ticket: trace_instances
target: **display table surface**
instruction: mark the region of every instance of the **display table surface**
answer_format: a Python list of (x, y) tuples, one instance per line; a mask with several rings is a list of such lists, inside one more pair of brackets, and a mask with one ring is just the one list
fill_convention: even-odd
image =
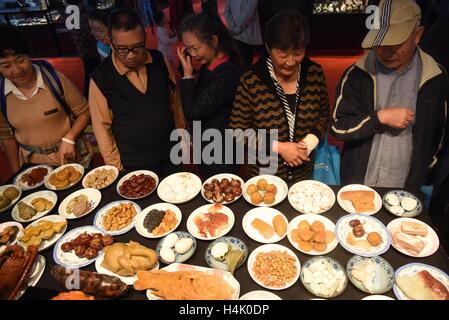
[[(50, 270), (55, 264), (53, 257), (53, 246), (40, 253), (46, 259), (46, 267), (42, 277), (35, 287), (28, 289), (22, 299), (44, 299), (54, 296), (60, 291), (66, 291), (51, 277)], [(430, 265), (449, 273), (449, 259), (441, 245), (436, 253), (429, 257), (423, 258), (414, 258), (404, 255), (391, 246), (383, 256), (392, 266), (395, 270), (408, 263), (417, 262)], [(253, 208), (255, 208), (242, 197), (235, 202), (227, 205), (233, 212), (235, 216), (235, 223), (232, 229), (227, 235), (239, 238), (245, 242), (249, 250), (249, 254), (261, 244), (248, 237), (244, 232), (242, 226), (242, 219), (246, 212)], [(116, 184), (126, 172), (122, 172), (113, 184), (105, 189), (101, 190), (102, 196), (101, 203), (93, 212), (82, 218), (68, 221), (68, 227), (66, 232), (81, 226), (92, 225), (96, 212), (104, 206), (111, 202), (124, 199), (116, 192)], [(247, 271), (247, 260), (243, 265), (235, 271), (234, 275), (240, 284), (240, 295), (255, 290), (268, 290), (255, 283)], [(306, 299), (317, 298), (305, 289), (299, 279), (294, 285), (287, 289), (278, 291), (271, 290), (283, 299)], [(188, 216), (197, 208), (207, 203), (199, 193), (194, 199), (185, 204), (178, 205), (182, 213), (182, 220), (176, 231), (187, 231), (186, 224)], [(127, 242), (134, 240), (150, 248), (155, 249), (159, 239), (149, 239), (142, 237), (134, 228), (124, 235), (114, 236), (114, 242)], [(201, 266), (208, 267), (203, 255), (211, 241), (197, 240), (197, 249), (193, 256), (184, 263)], [(348, 282), (346, 290), (334, 299), (361, 299), (368, 295), (355, 287), (352, 283)], [(347, 251), (339, 244), (335, 249), (326, 255), (339, 261), (344, 267), (353, 254)], [(289, 221), (301, 213), (295, 210), (286, 199), (274, 207), (283, 213)], [(336, 224), (337, 220), (348, 213), (342, 209), (336, 201), (333, 207), (328, 211), (322, 214)], [(69, 190), (57, 191), (58, 201), (53, 210), (50, 214), (57, 214), (59, 204), (69, 195), (83, 187), (80, 182)], [(163, 202), (154, 191), (149, 197), (135, 201), (143, 209), (155, 203)], [(284, 245), (295, 252), (302, 266), (307, 259), (313, 257), (294, 249), (286, 237), (277, 244)], [(374, 217), (380, 220), (386, 226), (389, 222), (397, 217), (390, 213), (383, 207)], [(130, 299), (143, 300), (147, 299), (144, 291), (140, 292), (135, 290), (131, 286), (123, 299)], [(431, 226), (431, 221), (428, 211), (424, 209), (422, 213), (416, 218)], [(13, 220), (11, 216), (11, 210), (0, 214), (0, 223)], [(36, 189), (23, 192), (22, 198), (36, 191), (45, 190), (44, 185)], [(83, 268), (83, 270), (95, 271), (95, 263)], [(390, 190), (386, 189), (375, 189), (381, 196)], [(384, 294), (394, 298), (393, 289)], [(340, 186), (331, 186), (336, 195)], [(161, 261), (160, 268), (166, 267)], [(23, 224), (25, 228), (29, 224)]]

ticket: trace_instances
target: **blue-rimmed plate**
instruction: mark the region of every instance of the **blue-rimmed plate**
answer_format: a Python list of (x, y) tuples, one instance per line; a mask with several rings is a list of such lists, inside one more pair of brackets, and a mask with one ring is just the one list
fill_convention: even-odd
[(347, 262), (346, 270), (348, 277), (352, 284), (362, 291), (371, 294), (382, 294), (390, 291), (394, 283), (394, 270), (390, 263), (380, 256), (372, 257), (363, 257), (355, 255)]
[[(176, 231), (164, 237), (158, 242), (156, 249), (156, 251), (159, 257), (159, 260), (167, 265), (173, 263), (181, 263), (186, 261), (192, 257), (195, 252), (197, 247), (197, 243), (196, 240), (190, 233), (182, 231)], [(173, 252), (175, 257), (175, 261), (174, 262), (170, 262), (164, 261), (164, 260), (161, 256), (160, 252), (163, 244), (167, 237), (173, 233), (177, 235), (178, 237), (178, 241), (185, 238), (189, 238), (193, 241), (192, 246), (188, 251), (183, 254), (181, 254), (177, 253), (174, 249), (174, 247), (170, 248)]]
[[(366, 257), (372, 257), (380, 255), (384, 253), (389, 249), (391, 241), (390, 233), (388, 231), (381, 221), (371, 216), (356, 214), (352, 214), (341, 217), (337, 222), (336, 227), (336, 233), (339, 243), (348, 251), (354, 254)], [(359, 220), (363, 225), (365, 233), (362, 237), (357, 238), (353, 236), (353, 230), (349, 223), (350, 221), (355, 219)], [(381, 243), (376, 246), (371, 245), (367, 239), (369, 232), (377, 232), (381, 238)]]
[(106, 235), (102, 230), (94, 226), (82, 226), (74, 229), (65, 234), (62, 238), (59, 239), (54, 248), (53, 253), (53, 258), (56, 263), (67, 268), (80, 268), (88, 265), (92, 263), (97, 260), (104, 250), (100, 250), (95, 258), (91, 259), (77, 257), (74, 250), (67, 252), (62, 251), (61, 246), (65, 243), (75, 239), (80, 235), (85, 232), (89, 234), (100, 233)]
[[(39, 187), (44, 184), (45, 178), (51, 173), (52, 173), (53, 169), (51, 166), (45, 165), (37, 165), (32, 167), (31, 167), (23, 171), (16, 176), (13, 182), (13, 184), (20, 186), (24, 191), (31, 190)], [(22, 181), (22, 177), (25, 175), (30, 173), (33, 169), (40, 168), (40, 167), (45, 168), (48, 170), (47, 175), (43, 177), (42, 181), (32, 186), (28, 185), (28, 183)]]
[(439, 281), (445, 286), (448, 291), (449, 289), (449, 277), (446, 273), (439, 269), (435, 267), (428, 265), (420, 263), (412, 263), (405, 265), (398, 269), (395, 273), (395, 283), (393, 287), (393, 290), (398, 300), (411, 300), (407, 293), (398, 286), (397, 281), (398, 276), (411, 276), (421, 271), (425, 270), (429, 272), (433, 277)]
[[(423, 207), (422, 202), (414, 195), (409, 192), (402, 190), (393, 190), (383, 195), (382, 199), (384, 207), (392, 214), (401, 217), (415, 217), (419, 215), (422, 211)], [(402, 200), (405, 198), (409, 198), (416, 202), (416, 206), (411, 210), (405, 210), (410, 208), (402, 205)]]
[(244, 256), (236, 266), (235, 270), (236, 269), (243, 265), (246, 260), (248, 256), (248, 250), (247, 246), (241, 239), (234, 237), (221, 237), (212, 242), (208, 247), (205, 252), (204, 257), (209, 267), (229, 271), (226, 261), (222, 261), (216, 260), (213, 256), (211, 252), (213, 247), (219, 243), (225, 243), (233, 250), (239, 250), (243, 252)]
[[(132, 201), (126, 200), (119, 200), (108, 204), (100, 209), (95, 216), (94, 221), (94, 225), (106, 233), (113, 236), (118, 235), (124, 234), (134, 228), (136, 216), (142, 211), (139, 205)], [(117, 230), (106, 230), (103, 224), (103, 220), (104, 216), (108, 213), (108, 211), (115, 207), (117, 207), (122, 204), (128, 204), (131, 203), (134, 208), (136, 214), (135, 215), (131, 223), (130, 223), (125, 227), (121, 229)]]
[(325, 256), (319, 256), (308, 259), (302, 266), (300, 277), (302, 283), (308, 291), (318, 297), (325, 298), (333, 298), (343, 293), (347, 286), (348, 278), (345, 273), (344, 267), (336, 260)]

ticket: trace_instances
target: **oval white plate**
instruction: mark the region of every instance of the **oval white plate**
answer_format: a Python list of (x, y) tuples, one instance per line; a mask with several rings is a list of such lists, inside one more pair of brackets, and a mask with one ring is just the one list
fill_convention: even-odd
[(44, 216), (50, 212), (55, 208), (58, 198), (56, 193), (52, 191), (39, 191), (34, 193), (33, 193), (22, 199), (21, 201), (30, 206), (34, 208), (31, 203), (34, 199), (39, 198), (44, 198), (52, 202), (53, 203), (53, 207), (51, 209), (36, 213), (36, 215), (31, 218), (32, 219), (26, 220), (20, 218), (18, 207), (18, 204), (15, 205), (11, 213), (12, 217), (15, 221), (22, 222), (30, 222), (38, 219)]
[[(294, 209), (302, 213), (311, 213), (320, 214), (325, 212), (329, 210), (335, 203), (336, 199), (335, 194), (331, 188), (325, 184), (321, 182), (313, 180), (305, 180), (296, 183), (289, 189), (288, 196), (288, 200)], [(328, 201), (324, 201), (320, 198), (315, 200), (320, 204), (319, 210), (313, 210), (312, 204), (313, 200), (312, 198), (313, 194), (320, 194), (321, 196), (325, 195), (328, 199)], [(312, 207), (309, 210), (308, 206)]]
[(23, 230), (23, 228), (22, 224), (19, 223), (14, 221), (11, 221), (7, 222), (0, 224), (0, 234), (6, 227), (11, 226), (17, 226), (19, 229), (14, 240), (6, 245), (0, 245), (0, 252), (2, 252), (4, 247), (5, 247), (8, 245), (12, 245), (18, 242), (18, 235), (19, 235), (21, 230)]
[[(59, 206), (58, 211), (60, 215), (67, 219), (77, 219), (83, 217), (87, 215), (94, 210), (100, 204), (102, 196), (100, 191), (96, 189), (90, 188), (82, 189), (72, 193), (63, 200)], [(81, 195), (85, 195), (90, 203), (90, 210), (82, 215), (77, 217), (72, 213), (67, 213), (67, 207), (70, 201), (76, 197)]]
[[(179, 240), (181, 239), (188, 238), (192, 239), (193, 243), (191, 248), (186, 253), (182, 254), (176, 253), (173, 247), (172, 250), (174, 251), (175, 255), (175, 261), (172, 263), (181, 263), (186, 261), (192, 257), (195, 252), (197, 247), (197, 243), (195, 238), (189, 233), (184, 231), (175, 231), (175, 232), (178, 236)], [(163, 260), (160, 254), (160, 251), (162, 247), (162, 245), (165, 239), (168, 235), (167, 235), (158, 242), (156, 249), (156, 251), (159, 257), (159, 260), (165, 264), (169, 265), (170, 263)]]
[(384, 295), (372, 295), (368, 296), (360, 300), (396, 300), (388, 296)]
[[(315, 214), (305, 214), (297, 216), (289, 223), (287, 231), (287, 236), (289, 241), (293, 247), (302, 252), (309, 255), (324, 255), (332, 251), (338, 245), (338, 241), (336, 235), (336, 228), (334, 223), (329, 219), (323, 216)], [(300, 221), (305, 220), (311, 225), (315, 221), (321, 221), (324, 225), (326, 230), (332, 231), (335, 235), (334, 239), (331, 243), (327, 244), (327, 249), (323, 252), (319, 252), (314, 250), (307, 252), (301, 249), (298, 244), (292, 238), (291, 234), (292, 230), (297, 229)]]
[(69, 252), (63, 252), (61, 249), (62, 244), (66, 242), (70, 241), (74, 239), (82, 233), (87, 232), (88, 234), (99, 233), (106, 235), (103, 231), (98, 228), (94, 226), (83, 226), (71, 230), (62, 237), (58, 241), (55, 246), (53, 252), (53, 258), (56, 263), (67, 268), (80, 268), (88, 265), (92, 263), (99, 258), (99, 257), (105, 250), (100, 250), (95, 258), (91, 259), (77, 257), (73, 249)]
[[(381, 221), (373, 217), (364, 215), (356, 214), (352, 214), (341, 217), (337, 222), (336, 227), (336, 235), (339, 242), (346, 250), (354, 254), (359, 255), (365, 257), (371, 257), (383, 254), (389, 249), (391, 240), (390, 234), (387, 229), (382, 223)], [(362, 223), (368, 222), (375, 227), (375, 231), (381, 235), (382, 240), (382, 244), (376, 247), (371, 247), (371, 251), (366, 251), (362, 249), (349, 244), (346, 239), (349, 232), (352, 232), (352, 229), (349, 225), (349, 221), (354, 219), (359, 219)], [(366, 239), (366, 234), (361, 238), (358, 239)]]
[[(23, 171), (16, 176), (13, 182), (13, 184), (20, 186), (24, 191), (35, 189), (39, 187), (44, 184), (45, 179), (48, 175), (52, 173), (53, 169), (51, 166), (45, 165), (37, 165), (32, 167), (31, 167)], [(43, 167), (48, 169), (48, 172), (46, 177), (39, 183), (33, 186), (28, 186), (28, 184), (21, 182), (21, 178), (24, 174), (29, 173), (32, 169), (39, 168), (39, 167)]]
[[(104, 232), (112, 236), (124, 234), (131, 230), (135, 226), (136, 217), (141, 211), (141, 207), (133, 201), (125, 200), (118, 200), (120, 201), (115, 201), (106, 205), (100, 209), (97, 213), (94, 218), (94, 226), (100, 229)], [(103, 225), (103, 218), (109, 210), (122, 204), (128, 204), (128, 202), (132, 204), (136, 212), (136, 216), (134, 218), (132, 222), (125, 227), (121, 229), (112, 231), (113, 230), (106, 230)]]
[[(182, 219), (182, 214), (180, 209), (175, 205), (168, 203), (157, 203), (146, 208), (136, 215), (135, 220), (135, 228), (138, 233), (142, 236), (146, 238), (161, 238), (175, 230), (179, 225)], [(175, 213), (178, 221), (174, 228), (163, 234), (155, 236), (146, 229), (143, 224), (145, 218), (149, 212), (154, 209), (164, 211), (168, 209)]]
[[(287, 197), (288, 191), (288, 187), (285, 181), (278, 177), (273, 175), (259, 175), (248, 180), (244, 185), (242, 189), (243, 196), (246, 201), (251, 204), (255, 206), (264, 207), (271, 207), (276, 205), (283, 201)], [(262, 179), (266, 179), (268, 184), (273, 184), (277, 187), (277, 192), (275, 196), (275, 202), (269, 205), (264, 203), (257, 204), (253, 204), (250, 197), (246, 191), (250, 184), (257, 184), (258, 180)]]
[(282, 300), (280, 297), (273, 293), (268, 291), (262, 290), (256, 290), (247, 293), (243, 295), (238, 299), (241, 300)]
[[(394, 248), (400, 252), (406, 255), (413, 257), (419, 257), (419, 258), (431, 256), (438, 250), (439, 246), (439, 240), (438, 236), (434, 230), (430, 226), (423, 222), (419, 220), (411, 218), (398, 218), (391, 221), (387, 226), (389, 232), (391, 237), (391, 243)], [(421, 224), (427, 227), (428, 232), (427, 237), (413, 236), (424, 241), (426, 244), (423, 250), (418, 254), (413, 254), (407, 250), (396, 245), (393, 239), (393, 234), (401, 230), (401, 223), (405, 221), (412, 222)]]
[(242, 226), (244, 231), (249, 237), (255, 241), (262, 243), (275, 243), (280, 241), (286, 236), (287, 232), (281, 237), (275, 232), (273, 236), (268, 239), (264, 238), (257, 229), (250, 224), (257, 218), (265, 222), (270, 225), (274, 228), (273, 223), (273, 218), (278, 215), (282, 216), (287, 226), (288, 226), (288, 219), (280, 211), (273, 208), (260, 207), (258, 208), (254, 208), (248, 211), (243, 218), (242, 222)]
[(118, 169), (114, 166), (108, 165), (104, 165), (91, 170), (88, 174), (85, 175), (82, 181), (82, 184), (83, 188), (93, 188), (89, 186), (87, 186), (87, 181), (88, 177), (96, 172), (96, 171), (104, 169), (107, 170), (113, 170), (115, 175), (115, 178), (107, 185), (101, 188), (98, 188), (98, 190), (104, 189), (114, 183), (117, 178), (119, 174)]
[[(434, 277), (439, 281), (449, 290), (449, 277), (446, 273), (439, 269), (435, 267), (429, 265), (418, 263), (410, 263), (403, 266), (396, 270), (395, 275), (395, 279), (401, 275), (412, 275), (416, 273), (421, 271), (426, 270)], [(399, 288), (395, 282), (393, 289), (394, 293), (398, 300), (410, 300), (410, 298)]]
[(4, 190), (5, 190), (10, 187), (14, 187), (19, 193), (19, 195), (13, 200), (11, 202), (8, 206), (2, 209), (0, 209), (0, 213), (6, 212), (8, 210), (12, 207), (18, 202), (22, 195), (22, 189), (20, 186), (12, 184), (7, 184), (9, 185), (4, 185), (0, 186), (0, 196), (3, 195)]
[(230, 182), (232, 178), (233, 179), (240, 181), (240, 186), (242, 189), (242, 194), (241, 194), (237, 197), (235, 197), (233, 201), (225, 201), (221, 203), (225, 205), (226, 205), (234, 202), (240, 198), (242, 196), (243, 192), (244, 181), (238, 176), (233, 174), (228, 173), (224, 173), (222, 174), (218, 174), (211, 177), (204, 182), (201, 189), (201, 193), (203, 197), (207, 202), (212, 203), (216, 203), (212, 200), (210, 200), (205, 197), (205, 191), (204, 186), (209, 183), (214, 179), (216, 179), (220, 181), (225, 178), (227, 178)]
[[(196, 197), (197, 194), (201, 191), (202, 185), (201, 179), (196, 175), (192, 173), (186, 172), (179, 172), (171, 175), (165, 178), (159, 185), (157, 189), (157, 193), (160, 199), (167, 203), (180, 204), (186, 203)], [(177, 188), (182, 189), (182, 186), (187, 186), (186, 193), (183, 198), (181, 195), (178, 201), (177, 194), (174, 192), (173, 187)]]
[[(351, 214), (357, 214), (372, 215), (378, 212), (382, 207), (382, 199), (378, 193), (373, 189), (367, 186), (359, 184), (353, 184), (342, 187), (337, 194), (337, 199), (338, 203), (342, 209)], [(357, 213), (353, 206), (351, 201), (341, 199), (341, 193), (345, 191), (356, 191), (361, 190), (373, 191), (375, 195), (374, 198), (374, 204), (375, 208), (373, 211)]]
[(218, 212), (222, 213), (228, 216), (228, 225), (222, 230), (214, 236), (209, 235), (205, 237), (200, 234), (199, 230), (194, 221), (196, 217), (200, 214), (205, 214), (209, 212), (208, 209), (216, 205), (209, 204), (200, 207), (194, 210), (189, 216), (187, 222), (187, 228), (190, 234), (191, 234), (196, 238), (202, 240), (213, 240), (221, 237), (227, 234), (232, 228), (235, 222), (235, 218), (232, 210), (225, 206), (222, 207)]
[[(336, 297), (342, 294), (346, 290), (348, 282), (348, 278), (346, 274), (343, 266), (336, 260), (332, 258), (325, 256), (317, 256), (309, 259), (304, 263), (301, 272), (300, 278), (303, 285), (309, 292), (318, 297), (328, 299)], [(343, 285), (340, 290), (341, 291), (336, 291), (330, 295), (326, 296), (322, 293), (314, 289), (311, 284), (306, 282), (304, 278), (304, 272), (310, 268), (311, 264), (321, 260), (322, 261), (326, 261), (331, 264), (334, 271), (342, 271), (344, 276), (344, 281)]]
[[(159, 183), (159, 179), (156, 173), (153, 172), (148, 170), (138, 170), (129, 173), (122, 177), (117, 184), (116, 189), (117, 193), (122, 197), (126, 199), (133, 200), (142, 199), (152, 194), (157, 188)], [(123, 183), (134, 175), (139, 175), (141, 174), (148, 175), (152, 177), (155, 181), (155, 185), (153, 189), (148, 193), (138, 197), (133, 198), (123, 195), (119, 190)]]
[[(238, 281), (234, 278), (232, 274), (226, 271), (222, 270), (209, 268), (199, 266), (177, 263), (173, 263), (165, 267), (160, 270), (164, 270), (168, 272), (183, 271), (191, 270), (192, 271), (198, 271), (214, 275), (220, 277), (229, 284), (234, 291), (232, 295), (232, 300), (238, 300), (240, 293), (240, 285)], [(152, 290), (147, 290), (146, 293), (148, 300), (160, 300), (160, 298), (152, 294)]]
[[(44, 240), (41, 243), (38, 249), (39, 252), (43, 251), (50, 247), (55, 243), (63, 236), (67, 229), (67, 223), (66, 225), (60, 233), (55, 233), (50, 239)], [(26, 227), (33, 227), (38, 225), (40, 221), (62, 222), (67, 220), (59, 215), (51, 215), (43, 217), (40, 219), (35, 221)], [(19, 239), (18, 244), (24, 247), (26, 247), (24, 243), (20, 241)], [(22, 237), (24, 232), (22, 229), (18, 237)]]
[(235, 237), (221, 237), (209, 244), (204, 255), (205, 260), (209, 267), (223, 270), (228, 271), (228, 264), (224, 261), (220, 261), (215, 259), (212, 255), (212, 249), (216, 244), (221, 243), (225, 243), (233, 248), (233, 250), (239, 250), (243, 252), (243, 257), (237, 265), (236, 264), (235, 270), (242, 266), (246, 260), (248, 256), (248, 248), (246, 244), (240, 239)]
[[(44, 256), (40, 255), (38, 255), (33, 266), (33, 270), (30, 275), (30, 277), (28, 281), (28, 287), (34, 287), (38, 283), (44, 272), (46, 266), (46, 262)], [(19, 291), (19, 292), (16, 298), (17, 300), (21, 298), (24, 293), (25, 293), (26, 289)]]
[[(250, 255), (248, 259), (247, 265), (248, 271), (252, 279), (259, 285), (265, 288), (272, 290), (281, 290), (286, 289), (290, 287), (296, 283), (299, 278), (301, 270), (301, 265), (299, 260), (292, 250), (284, 246), (276, 244), (267, 244), (260, 246), (253, 251)], [(297, 273), (294, 279), (282, 287), (270, 287), (263, 284), (263, 282), (256, 278), (253, 268), (256, 258), (259, 253), (265, 253), (271, 251), (287, 251), (288, 255), (292, 256), (296, 262), (295, 264), (297, 268)]]
[[(134, 283), (138, 278), (137, 279), (137, 274), (133, 276), (121, 276), (101, 266), (104, 260), (105, 253), (102, 253), (99, 257), (95, 262), (95, 267), (96, 271), (100, 274), (104, 274), (117, 277), (122, 281), (128, 285), (133, 285)], [(159, 262), (158, 260), (156, 264), (152, 269), (148, 270), (148, 271), (152, 270), (156, 270), (159, 269)]]
[[(72, 187), (78, 183), (82, 179), (85, 170), (83, 166), (79, 164), (75, 163), (73, 163), (69, 164), (63, 165), (54, 170), (52, 173), (47, 175), (44, 180), (44, 184), (47, 189), (55, 191), (59, 191), (66, 190)], [(57, 173), (65, 168), (71, 166), (79, 172), (81, 173), (81, 174), (80, 178), (76, 181), (70, 184), (66, 187), (64, 188), (58, 189), (49, 182), (49, 180), (50, 176), (56, 173)]]

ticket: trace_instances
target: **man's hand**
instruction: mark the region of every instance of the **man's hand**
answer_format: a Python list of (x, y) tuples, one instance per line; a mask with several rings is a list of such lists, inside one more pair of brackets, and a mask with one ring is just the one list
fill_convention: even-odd
[(67, 163), (67, 162), (74, 161), (76, 153), (75, 152), (75, 146), (66, 142), (62, 141), (61, 144), (60, 148), (58, 152), (58, 156), (60, 160), (60, 164), (63, 165)]
[(396, 108), (391, 108), (380, 110), (376, 113), (381, 123), (390, 127), (398, 129), (404, 129), (411, 124), (414, 120), (414, 113), (410, 109), (401, 107), (394, 107)]

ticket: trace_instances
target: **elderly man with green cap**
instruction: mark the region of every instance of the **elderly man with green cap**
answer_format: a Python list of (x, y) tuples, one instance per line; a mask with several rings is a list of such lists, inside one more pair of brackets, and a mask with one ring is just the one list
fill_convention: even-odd
[(344, 74), (337, 89), (331, 129), (334, 135), (345, 143), (341, 164), (342, 183), (358, 183), (378, 187), (402, 188), (418, 192), (428, 173), (429, 168), (434, 165), (443, 140), (447, 114), (447, 97), (449, 82), (446, 71), (417, 46), (425, 29), (420, 25), (421, 11), (418, 5), (413, 0), (382, 0), (379, 5), (379, 28), (370, 30), (361, 45), (366, 49), (366, 55), (348, 69)]

